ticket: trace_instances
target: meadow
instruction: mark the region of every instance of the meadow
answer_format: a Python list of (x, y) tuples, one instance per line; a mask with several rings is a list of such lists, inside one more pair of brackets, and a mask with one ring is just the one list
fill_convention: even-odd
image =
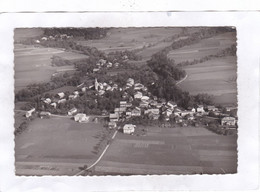
[(195, 44), (182, 47), (182, 48), (170, 51), (168, 55), (169, 58), (175, 60), (176, 65), (177, 64), (184, 61), (192, 61), (195, 59), (199, 59), (206, 56), (210, 55), (214, 55), (221, 51), (222, 50), (230, 47), (231, 45), (236, 43), (236, 34), (233, 32), (227, 32), (229, 33), (224, 33), (213, 37), (211, 38), (201, 40), (200, 42)]
[(57, 67), (51, 65), (51, 60), (52, 56), (57, 55), (65, 59), (72, 60), (80, 59), (84, 58), (88, 58), (87, 56), (78, 53), (70, 52), (66, 52), (62, 49), (47, 48), (28, 45), (15, 44), (14, 53), (14, 64), (15, 64), (14, 68), (15, 72), (15, 91), (19, 91), (20, 89), (24, 88), (28, 85), (34, 83), (48, 82), (53, 74), (61, 72), (74, 70), (74, 66), (63, 66)]
[(237, 73), (236, 75), (237, 68), (236, 61), (236, 57), (229, 56), (227, 57), (219, 58), (211, 60), (201, 63), (193, 65), (186, 66), (183, 68), (186, 72), (188, 76), (183, 82), (179, 84), (182, 89), (191, 93), (189, 94), (207, 93), (213, 95), (214, 95), (214, 102), (225, 105), (236, 104), (238, 99), (236, 97), (237, 93), (237, 86), (236, 81)]
[(95, 168), (95, 173), (99, 175), (112, 175), (116, 174), (123, 175), (139, 174), (143, 175), (148, 174), (213, 174), (236, 173), (237, 167), (237, 151), (236, 136), (219, 136), (203, 128), (186, 127), (172, 128), (145, 127), (148, 131), (146, 136), (139, 136), (125, 135), (119, 132), (105, 155)]
[(104, 38), (96, 40), (79, 41), (76, 43), (83, 45), (94, 47), (106, 53), (117, 51), (140, 49), (144, 47), (147, 47), (164, 40), (165, 38), (170, 37), (181, 32), (181, 28), (113, 28), (108, 31), (108, 35)]
[(103, 139), (104, 131), (103, 124), (93, 122), (85, 123), (77, 123), (66, 117), (52, 117), (49, 119), (41, 119), (37, 118), (31, 122), (25, 132), (15, 137), (15, 150), (16, 172), (17, 175), (27, 174), (28, 175), (42, 175), (46, 174), (57, 175), (72, 175), (78, 172), (80, 167), (91, 164), (99, 157), (95, 147)]
[(14, 31), (14, 41), (17, 42), (22, 41), (20, 40), (25, 40), (29, 38), (35, 37), (39, 37), (39, 36), (43, 35), (44, 31), (40, 28), (16, 28)]

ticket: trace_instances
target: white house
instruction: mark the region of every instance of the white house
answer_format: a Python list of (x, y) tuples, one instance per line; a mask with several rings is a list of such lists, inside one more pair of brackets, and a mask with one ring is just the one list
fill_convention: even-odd
[(107, 68), (110, 68), (114, 65), (110, 62), (107, 63)]
[(32, 110), (27, 111), (25, 115), (27, 119), (28, 118), (31, 117), (33, 113), (34, 111), (35, 113), (35, 108), (30, 109)]
[(94, 68), (93, 71), (93, 73), (95, 73), (99, 71), (101, 69), (97, 68)]
[(148, 109), (144, 111), (144, 114), (150, 114), (148, 113), (157, 114), (157, 116), (160, 112), (158, 108), (150, 108), (152, 109)]
[(131, 117), (132, 116), (132, 112), (131, 109), (127, 109), (126, 114), (126, 116)]
[(141, 99), (143, 101), (148, 101), (150, 98), (147, 96), (142, 96)]
[(134, 86), (134, 90), (142, 90), (144, 87), (144, 85), (140, 83), (136, 83)]
[(126, 107), (127, 103), (127, 101), (120, 101), (120, 107)]
[(108, 125), (109, 129), (113, 129), (117, 127), (117, 123), (113, 121), (111, 122), (109, 122)]
[(143, 95), (142, 94), (142, 93), (138, 91), (138, 92), (135, 93), (134, 96), (135, 99), (141, 99)]
[(139, 105), (142, 109), (143, 108), (148, 107), (149, 103), (150, 102), (145, 101), (141, 101)]
[(50, 98), (46, 98), (44, 101), (44, 103), (49, 104), (51, 103), (51, 99)]
[(84, 122), (88, 122), (89, 120), (89, 116), (86, 116), (86, 114), (80, 113), (79, 113), (74, 116), (74, 120), (77, 122), (81, 122), (79, 123)]
[(117, 113), (110, 113), (109, 116), (109, 118), (111, 122), (114, 121), (115, 121), (115, 122), (119, 120), (119, 114)]
[(82, 87), (81, 90), (82, 92), (86, 92), (87, 88), (86, 87)]
[(206, 112), (204, 110), (204, 106), (202, 105), (198, 105), (196, 110), (198, 110), (196, 111), (200, 113), (201, 111), (201, 113)]
[(62, 92), (61, 92), (57, 94), (59, 97), (61, 99), (65, 97), (65, 94)]
[(173, 109), (178, 106), (177, 105), (175, 102), (169, 101), (168, 103), (167, 101), (167, 106), (171, 108), (172, 109)]
[(69, 95), (69, 100), (72, 100), (77, 98), (79, 96), (77, 95)]
[(49, 118), (51, 115), (51, 113), (49, 112), (41, 111), (39, 114), (39, 115), (41, 119), (45, 118)]
[(125, 124), (123, 128), (123, 133), (128, 134), (134, 133), (136, 126), (137, 125), (129, 124)]
[(172, 114), (172, 110), (170, 109), (166, 109), (166, 111), (162, 112), (167, 115), (165, 116), (170, 116)]
[(141, 109), (137, 107), (133, 109), (131, 113), (132, 116), (141, 116)]
[(58, 99), (58, 104), (65, 103), (66, 101), (66, 99), (60, 99), (59, 101)]
[(73, 108), (68, 111), (68, 115), (72, 115), (76, 113), (77, 111), (77, 109), (75, 107)]
[(213, 111), (213, 112), (218, 110), (219, 109), (214, 106), (209, 106), (211, 105), (207, 106), (208, 111)]
[(56, 110), (57, 105), (58, 104), (54, 102), (54, 103), (49, 104), (54, 107)]
[(236, 122), (236, 119), (233, 117), (225, 117), (221, 119), (221, 125), (235, 126)]
[(127, 80), (127, 83), (129, 83), (129, 85), (133, 86), (134, 84), (134, 79), (130, 78)]

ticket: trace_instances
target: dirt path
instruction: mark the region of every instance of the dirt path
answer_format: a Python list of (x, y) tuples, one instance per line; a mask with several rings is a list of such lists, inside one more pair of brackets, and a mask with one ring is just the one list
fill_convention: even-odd
[(186, 73), (186, 76), (182, 79), (175, 84), (177, 85), (186, 80), (188, 76)]
[[(107, 145), (102, 153), (98, 159), (90, 166), (88, 168), (81, 171), (74, 175), (77, 176), (81, 175), (81, 174), (95, 166), (102, 158), (106, 152), (110, 145), (110, 143), (108, 144)], [(113, 140), (118, 132), (118, 130), (116, 130), (112, 137)]]

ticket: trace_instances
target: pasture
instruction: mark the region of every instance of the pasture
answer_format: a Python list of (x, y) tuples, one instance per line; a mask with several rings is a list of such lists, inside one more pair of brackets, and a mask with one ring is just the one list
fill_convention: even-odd
[(168, 55), (169, 58), (175, 60), (175, 63), (179, 63), (185, 61), (192, 61), (195, 59), (199, 59), (206, 56), (210, 55), (214, 55), (221, 51), (222, 50), (227, 48), (236, 43), (236, 33), (232, 32), (227, 32), (229, 33), (224, 33), (213, 37), (211, 38), (201, 40), (199, 43), (194, 44), (182, 47), (182, 48), (170, 51)]
[(179, 85), (183, 90), (188, 91), (193, 95), (200, 93), (206, 93), (214, 95), (214, 102), (225, 105), (236, 104), (238, 99), (236, 98), (237, 92), (237, 87), (236, 78), (237, 76), (236, 71), (237, 73), (236, 57), (228, 56), (229, 57), (220, 58), (193, 65), (182, 67), (186, 72), (188, 76), (187, 79), (180, 83)]
[(54, 54), (57, 56), (61, 57), (61, 58), (66, 60), (73, 61), (78, 60), (85, 59), (89, 58), (89, 56), (79, 53), (75, 52), (71, 52), (67, 51), (65, 52)]
[(139, 136), (125, 135), (122, 133), (118, 133), (115, 139), (102, 159), (95, 168), (95, 173), (99, 175), (112, 175), (117, 174), (122, 175), (143, 174), (213, 174), (236, 173), (237, 169), (237, 146), (236, 142), (237, 138), (234, 136), (219, 136), (203, 128), (186, 127), (180, 128), (167, 128), (149, 127), (146, 136)]
[(105, 132), (102, 124), (93, 122), (85, 123), (77, 123), (67, 117), (52, 117), (49, 119), (40, 119), (38, 118), (32, 121), (25, 132), (15, 138), (15, 154), (16, 174), (20, 175), (24, 174), (33, 175), (51, 174), (52, 175), (72, 175), (78, 172), (80, 166), (92, 164), (98, 157), (95, 147), (103, 139)]
[(94, 47), (106, 53), (117, 51), (140, 49), (152, 46), (157, 43), (163, 41), (165, 38), (173, 36), (180, 33), (181, 32), (181, 28), (172, 28), (168, 27), (170, 28), (113, 28), (109, 30), (107, 36), (104, 38), (96, 40), (79, 41), (76, 43), (83, 45)]
[(55, 67), (51, 65), (51, 57), (57, 54), (63, 58), (76, 60), (74, 59), (79, 59), (86, 58), (88, 56), (72, 52), (65, 52), (61, 49), (48, 48), (31, 46), (25, 45), (15, 44), (14, 53), (14, 64), (15, 64), (14, 68), (15, 72), (15, 91), (19, 91), (20, 89), (24, 88), (28, 85), (33, 83), (37, 83), (48, 82), (53, 74), (56, 73), (74, 70), (74, 66), (65, 66)]
[(23, 40), (25, 40), (29, 38), (36, 37), (43, 35), (44, 32), (43, 29), (39, 28), (16, 28), (14, 31), (14, 41), (17, 42)]

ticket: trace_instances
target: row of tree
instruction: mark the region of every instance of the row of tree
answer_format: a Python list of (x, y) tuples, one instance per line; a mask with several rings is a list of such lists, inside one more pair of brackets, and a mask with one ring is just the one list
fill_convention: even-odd
[(220, 51), (214, 55), (210, 55), (203, 57), (199, 59), (195, 59), (192, 61), (184, 61), (177, 64), (179, 66), (185, 66), (198, 64), (204, 62), (217, 58), (229, 56), (236, 56), (236, 45), (234, 44), (230, 47)]
[(78, 37), (84, 37), (84, 39), (89, 40), (94, 39), (98, 39), (106, 37), (109, 28), (100, 28), (96, 27), (98, 28), (44, 28), (44, 35), (48, 36), (52, 36), (54, 37), (58, 35), (62, 35), (65, 34), (69, 36)]

